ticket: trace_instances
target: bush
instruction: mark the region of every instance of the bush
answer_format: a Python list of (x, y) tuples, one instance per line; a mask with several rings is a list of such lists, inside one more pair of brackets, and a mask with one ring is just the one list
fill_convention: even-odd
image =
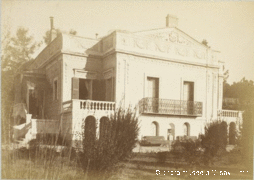
[(226, 152), (227, 138), (227, 132), (225, 128), (225, 124), (224, 122), (216, 121), (209, 124), (205, 127), (205, 134), (201, 136), (202, 141), (201, 144), (203, 149), (204, 147), (204, 156), (203, 158), (205, 165), (210, 165), (211, 162), (213, 165), (213, 161), (216, 156), (219, 156)]
[(224, 122), (223, 122), (216, 121), (209, 124), (205, 127), (205, 133), (204, 135), (200, 135), (198, 139), (192, 139), (187, 137), (174, 141), (173, 145), (172, 146), (172, 154), (174, 154), (175, 160), (182, 158), (190, 165), (199, 165), (203, 162), (206, 166), (207, 165), (213, 164), (214, 158), (221, 155), (225, 152), (226, 152), (227, 138), (227, 127)]
[(253, 140), (254, 130), (253, 132), (254, 126), (253, 127), (254, 119), (254, 113), (253, 108), (254, 110), (254, 104), (249, 104), (251, 105), (246, 105), (245, 110), (243, 114), (243, 123), (241, 131), (240, 143), (239, 144), (241, 148), (241, 151), (243, 155), (243, 159), (245, 164), (247, 168), (248, 166), (251, 170), (253, 166)]
[(104, 122), (100, 130), (100, 138), (96, 140), (95, 131), (84, 127), (83, 152), (82, 157), (82, 163), (83, 169), (87, 177), (90, 179), (95, 177), (101, 179), (105, 179), (111, 176), (113, 171), (118, 167), (118, 162), (127, 158), (131, 153), (137, 142), (138, 130), (139, 132), (138, 124), (138, 120), (135, 116), (133, 112), (129, 109), (125, 112), (123, 109), (119, 109), (115, 114), (110, 117), (110, 120)]
[(175, 161), (183, 158), (187, 164), (191, 166), (196, 165), (200, 165), (202, 159), (202, 155), (201, 140), (199, 139), (193, 140), (195, 139), (184, 138), (186, 139), (181, 140), (177, 140), (173, 142), (172, 147), (171, 153), (174, 155)]

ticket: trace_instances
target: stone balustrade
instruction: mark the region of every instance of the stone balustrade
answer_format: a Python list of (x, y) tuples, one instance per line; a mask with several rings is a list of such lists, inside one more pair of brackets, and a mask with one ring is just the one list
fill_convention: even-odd
[(72, 111), (79, 110), (87, 110), (110, 111), (114, 111), (115, 109), (115, 102), (104, 101), (86, 100), (82, 100), (72, 99), (74, 100), (67, 101), (63, 103), (63, 112), (68, 112), (72, 110)]
[(241, 115), (241, 111), (229, 110), (218, 110), (218, 116), (223, 117), (240, 117)]

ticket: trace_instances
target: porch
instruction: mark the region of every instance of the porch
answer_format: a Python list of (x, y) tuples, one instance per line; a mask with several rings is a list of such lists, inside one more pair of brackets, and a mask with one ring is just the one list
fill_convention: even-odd
[(13, 137), (14, 141), (20, 144), (24, 144), (25, 145), (30, 141), (37, 138), (39, 134), (40, 135), (47, 135), (56, 136), (60, 135), (60, 122), (59, 120), (39, 119), (32, 119), (32, 114), (26, 114), (26, 122), (22, 124), (14, 126), (13, 125), (13, 130), (14, 132)]

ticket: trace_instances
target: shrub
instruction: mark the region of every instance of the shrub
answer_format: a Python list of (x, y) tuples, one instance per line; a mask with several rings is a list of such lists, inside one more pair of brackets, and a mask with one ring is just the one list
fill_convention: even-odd
[(209, 124), (205, 127), (205, 134), (201, 136), (202, 141), (201, 142), (202, 148), (204, 148), (204, 154), (203, 158), (205, 165), (210, 165), (211, 162), (213, 165), (213, 161), (216, 156), (223, 154), (226, 150), (227, 141), (227, 137), (225, 131), (225, 124), (224, 122), (216, 121)]
[(139, 131), (138, 125), (138, 121), (133, 112), (129, 108), (127, 111), (120, 109), (113, 114), (110, 119), (101, 124), (100, 131), (100, 138), (96, 140), (95, 131), (84, 127), (84, 131), (83, 148), (82, 161), (83, 169), (87, 177), (91, 178), (95, 177), (101, 179), (105, 179), (111, 176), (113, 171), (118, 167), (118, 162), (127, 158), (131, 153), (137, 142), (138, 131)]
[(243, 159), (245, 164), (247, 168), (248, 166), (251, 170), (253, 166), (253, 138), (254, 133), (253, 129), (254, 117), (254, 113), (253, 108), (254, 110), (254, 104), (248, 104), (250, 105), (246, 105), (245, 110), (243, 114), (243, 123), (241, 131), (240, 143), (239, 144), (241, 147), (241, 151), (243, 155)]
[(200, 165), (202, 157), (201, 139), (196, 139), (196, 140), (185, 137), (187, 138), (180, 140), (173, 141), (175, 142), (173, 143), (171, 153), (174, 155), (175, 161), (183, 158), (187, 164), (191, 166), (196, 165)]

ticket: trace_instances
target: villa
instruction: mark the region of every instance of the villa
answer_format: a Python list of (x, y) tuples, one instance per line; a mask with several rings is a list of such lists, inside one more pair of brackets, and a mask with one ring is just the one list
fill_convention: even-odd
[[(116, 30), (101, 38), (88, 38), (65, 34), (57, 36), (53, 23), (53, 18), (51, 18), (51, 43), (45, 47), (35, 59), (23, 65), (15, 79), (15, 103), (13, 114), (15, 121), (14, 132), (15, 140), (23, 136), (23, 141), (27, 142), (41, 134), (55, 134), (60, 133), (71, 142), (78, 140), (77, 134), (82, 131), (82, 123), (90, 121), (90, 126), (100, 126), (120, 105), (124, 108), (136, 107), (140, 124), (140, 130), (139, 139), (148, 136), (163, 136), (166, 140), (171, 141), (183, 136), (192, 137), (204, 132), (204, 128), (206, 124), (215, 120), (225, 121), (230, 129), (239, 129), (242, 121), (242, 111), (222, 110), (223, 94), (223, 61), (220, 56), (220, 52), (209, 47), (199, 42), (178, 28), (178, 18), (169, 14), (166, 18), (166, 26), (162, 28), (135, 32)], [(95, 132), (99, 134), (100, 127)]]

